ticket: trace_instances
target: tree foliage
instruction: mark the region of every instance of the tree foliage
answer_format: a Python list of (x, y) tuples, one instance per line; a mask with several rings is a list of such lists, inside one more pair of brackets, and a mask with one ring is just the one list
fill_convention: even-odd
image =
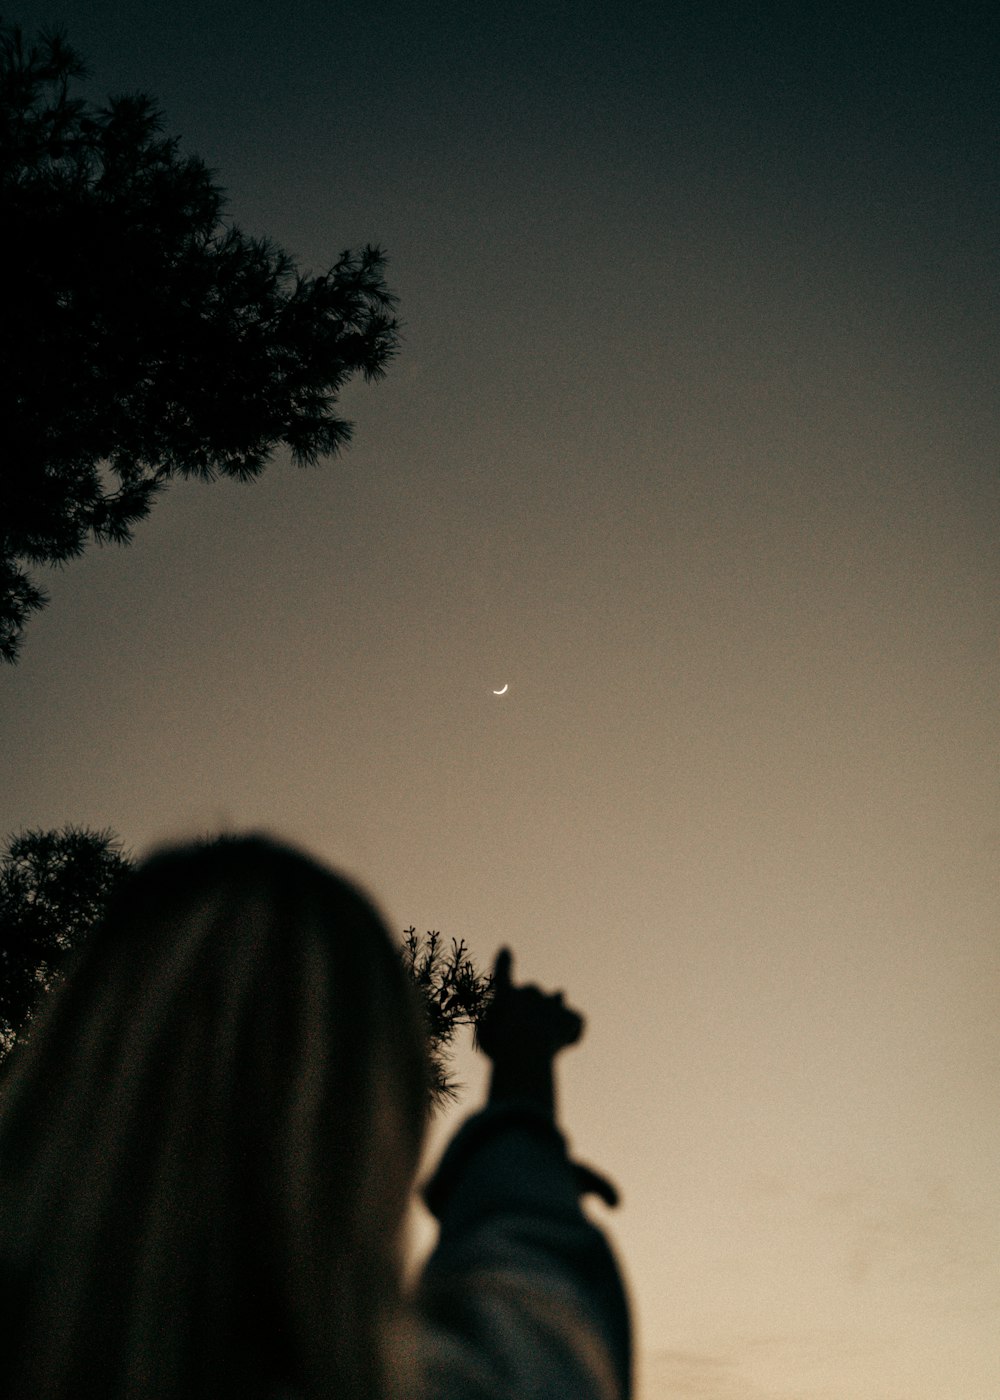
[(452, 939), (449, 948), (444, 944), (439, 931), (429, 931), (421, 937), (412, 925), (404, 931), (403, 954), (404, 963), (421, 997), (425, 1009), (431, 1057), (432, 1095), (436, 1102), (456, 1099), (459, 1086), (446, 1066), (458, 1028), (478, 1025), (492, 995), (492, 977), (478, 972), (463, 940)]
[[(26, 831), (9, 839), (0, 859), (0, 1059), (30, 1028), (32, 1016), (44, 994), (58, 981), (69, 953), (82, 944), (101, 919), (115, 888), (133, 867), (133, 860), (114, 833), (67, 826), (63, 829)], [(431, 1065), (431, 1097), (438, 1104), (456, 1097), (458, 1087), (448, 1069), (448, 1057), (460, 1026), (476, 1025), (490, 998), (492, 980), (477, 971), (463, 941), (453, 940), (447, 949), (436, 930), (420, 937), (412, 926), (405, 930), (400, 955), (425, 1007)]]
[(63, 830), (26, 831), (10, 839), (0, 862), (0, 1049), (6, 1051), (29, 1022), (41, 995), (54, 984), (70, 951), (84, 939), (101, 917), (116, 886), (131, 868), (132, 862), (113, 833), (66, 826)]
[(5, 459), (0, 466), (0, 659), (16, 661), (26, 618), (47, 600), (23, 565), (63, 563), (80, 554), (88, 540), (127, 542), (159, 491), (174, 477), (255, 479), (282, 443), (297, 464), (311, 464), (346, 445), (352, 426), (336, 412), (338, 392), (356, 372), (370, 380), (381, 376), (398, 343), (395, 298), (384, 282), (385, 255), (374, 245), (342, 253), (325, 274), (304, 276), (283, 249), (223, 222), (224, 194), (200, 158), (180, 154), (178, 139), (164, 135), (161, 113), (146, 95), (119, 96), (96, 108), (73, 92), (86, 69), (60, 33), (45, 33), (29, 44), (18, 27), (0, 25), (0, 251), (7, 272), (0, 325), (0, 420), (4, 423)]

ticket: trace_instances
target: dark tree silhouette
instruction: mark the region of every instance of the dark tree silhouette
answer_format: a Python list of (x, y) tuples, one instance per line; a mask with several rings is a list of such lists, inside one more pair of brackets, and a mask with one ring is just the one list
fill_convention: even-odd
[(61, 830), (26, 831), (10, 839), (0, 861), (0, 1052), (6, 1052), (29, 1023), (40, 997), (53, 985), (67, 956), (99, 920), (114, 889), (131, 868), (132, 862), (114, 834), (69, 826)]
[(477, 971), (463, 940), (452, 939), (450, 948), (445, 948), (439, 931), (429, 931), (421, 937), (412, 926), (404, 930), (403, 961), (421, 995), (425, 1008), (431, 1056), (432, 1096), (436, 1102), (456, 1099), (460, 1086), (448, 1070), (447, 1061), (458, 1029), (464, 1026), (477, 1027), (492, 997), (493, 978)]
[(0, 659), (16, 661), (26, 618), (47, 600), (23, 565), (64, 562), (80, 554), (88, 539), (125, 543), (165, 483), (175, 476), (255, 478), (282, 443), (300, 466), (337, 452), (350, 438), (351, 425), (336, 413), (338, 391), (359, 371), (368, 381), (381, 376), (399, 341), (394, 298), (384, 282), (385, 256), (377, 246), (344, 252), (323, 276), (303, 275), (280, 247), (222, 223), (224, 196), (201, 159), (180, 155), (178, 139), (163, 136), (161, 114), (146, 95), (119, 96), (98, 109), (73, 94), (73, 83), (85, 75), (83, 64), (60, 33), (45, 33), (29, 44), (18, 27), (0, 26), (0, 263), (6, 271), (0, 331), (0, 418), (5, 439), (0, 474)]
[[(29, 1034), (32, 1015), (45, 993), (59, 981), (67, 955), (83, 942), (102, 917), (116, 886), (131, 871), (134, 862), (114, 833), (67, 826), (61, 830), (27, 831), (9, 839), (0, 859), (0, 1060), (19, 1038)], [(463, 940), (445, 948), (437, 931), (419, 937), (412, 926), (405, 930), (400, 955), (417, 988), (425, 1008), (431, 1061), (431, 1097), (436, 1104), (456, 1097), (458, 1087), (446, 1064), (458, 1028), (477, 1024), (491, 997), (492, 979), (477, 972)]]

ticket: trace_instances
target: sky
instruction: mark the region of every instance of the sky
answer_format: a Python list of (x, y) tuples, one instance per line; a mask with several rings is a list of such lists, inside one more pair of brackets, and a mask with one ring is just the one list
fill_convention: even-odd
[[(565, 991), (589, 1027), (563, 1061), (560, 1110), (573, 1150), (619, 1183), (623, 1206), (593, 1211), (614, 1239), (636, 1309), (640, 1400), (988, 1400), (1000, 1394), (998, 583), (1000, 20), (984, 6), (352, 3), (29, 2), (8, 18), (62, 25), (90, 65), (90, 93), (152, 92), (171, 131), (219, 173), (234, 221), (285, 246), (312, 273), (366, 241), (386, 247), (405, 337), (385, 382), (344, 392), (355, 443), (336, 461), (300, 471), (280, 455), (256, 485), (178, 483), (125, 548), (97, 548), (45, 581), (52, 603), (29, 624), (22, 662), (0, 675), (0, 831), (78, 824), (114, 828), (134, 851), (218, 829), (270, 829), (362, 880), (394, 926), (464, 938), (482, 967), (509, 942), (519, 975)], [(461, 1050), (462, 1101), (436, 1123), (427, 1161), (482, 1092), (482, 1067)]]

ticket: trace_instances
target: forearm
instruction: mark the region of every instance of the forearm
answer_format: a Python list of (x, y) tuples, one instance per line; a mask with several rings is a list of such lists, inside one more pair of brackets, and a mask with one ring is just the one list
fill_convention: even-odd
[(437, 1245), (425, 1267), (420, 1294), (427, 1324), (429, 1400), (452, 1400), (469, 1393), (498, 1400), (505, 1396), (531, 1394), (539, 1400), (622, 1400), (630, 1394), (630, 1333), (628, 1309), (618, 1268), (603, 1235), (579, 1209), (577, 1172), (558, 1131), (531, 1109), (499, 1104), (470, 1119), (450, 1145), (424, 1196), (441, 1225)]

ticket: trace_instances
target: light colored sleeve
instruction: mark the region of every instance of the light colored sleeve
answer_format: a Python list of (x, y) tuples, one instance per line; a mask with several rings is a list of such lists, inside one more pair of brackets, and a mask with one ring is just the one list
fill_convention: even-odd
[(577, 1194), (579, 1173), (568, 1158), (563, 1137), (548, 1117), (529, 1105), (510, 1103), (489, 1107), (468, 1120), (450, 1144), (424, 1196), (440, 1223), (440, 1239), (425, 1267), (418, 1293), (420, 1366), (426, 1400), (625, 1400), (631, 1395), (631, 1346), (629, 1313), (621, 1275), (604, 1234), (582, 1212)]

